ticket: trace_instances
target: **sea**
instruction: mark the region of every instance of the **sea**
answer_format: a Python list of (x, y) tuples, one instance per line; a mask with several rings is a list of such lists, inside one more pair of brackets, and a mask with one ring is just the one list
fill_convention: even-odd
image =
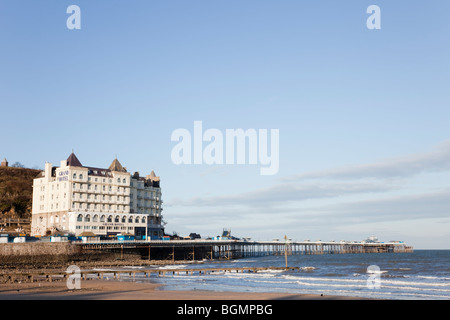
[[(154, 273), (150, 278), (137, 277), (136, 281), (143, 282), (148, 281), (161, 284), (160, 290), (203, 290), (229, 292), (263, 292), (326, 295), (382, 299), (405, 300), (450, 300), (450, 250), (416, 250), (410, 253), (382, 253), (303, 255), (288, 255), (288, 267), (299, 267), (299, 270), (269, 270), (252, 273), (223, 272), (219, 273), (184, 275), (186, 274), (158, 276)], [(130, 266), (121, 268), (137, 271), (136, 269), (207, 268), (229, 267), (233, 268), (248, 267), (285, 267), (285, 256), (264, 256), (230, 260), (206, 260), (201, 263), (187, 263), (178, 265), (162, 266), (153, 265), (134, 267)]]

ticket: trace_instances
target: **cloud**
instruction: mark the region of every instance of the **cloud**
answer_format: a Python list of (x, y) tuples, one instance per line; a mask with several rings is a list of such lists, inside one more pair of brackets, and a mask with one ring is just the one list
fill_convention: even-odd
[(370, 164), (305, 173), (285, 178), (270, 186), (243, 193), (196, 197), (185, 199), (172, 199), (173, 211), (171, 223), (203, 232), (223, 227), (230, 227), (242, 234), (251, 234), (264, 235), (260, 238), (273, 237), (284, 233), (303, 235), (309, 234), (330, 236), (334, 233), (338, 237), (346, 237), (342, 230), (352, 230), (354, 235), (369, 233), (375, 228), (395, 237), (395, 232), (385, 230), (395, 225), (397, 229), (420, 233), (421, 225), (428, 229), (423, 231), (430, 233), (434, 226), (450, 221), (450, 189), (444, 189), (431, 185), (417, 185), (412, 176), (425, 173), (450, 171), (450, 139), (436, 147), (433, 151), (420, 154), (404, 156)]
[(286, 181), (323, 178), (334, 179), (350, 179), (373, 178), (389, 178), (408, 177), (422, 173), (437, 172), (446, 171), (450, 170), (450, 139), (435, 147), (433, 151), (393, 158), (378, 162), (369, 164), (351, 166), (343, 167), (320, 171), (303, 173), (282, 179)]
[(235, 229), (238, 227), (248, 231), (255, 230), (259, 232), (265, 231), (283, 230), (293, 233), (311, 229), (322, 230), (335, 230), (341, 227), (353, 228), (358, 231), (358, 225), (363, 225), (381, 223), (385, 224), (418, 221), (442, 219), (450, 221), (450, 189), (438, 192), (410, 195), (388, 196), (376, 199), (353, 201), (348, 201), (340, 203), (332, 203), (313, 207), (307, 206), (281, 206), (276, 208), (240, 207), (231, 209), (225, 206), (218, 205), (214, 207), (195, 209), (188, 207), (183, 208), (188, 212), (178, 212), (171, 218), (171, 223), (199, 229), (210, 230), (219, 226), (230, 226)]
[(290, 183), (278, 184), (271, 187), (233, 195), (229, 195), (205, 197), (195, 197), (187, 200), (177, 199), (172, 199), (172, 205), (207, 207), (224, 206), (228, 207), (243, 206), (257, 207), (278, 206), (281, 204), (293, 203), (306, 200), (314, 199), (340, 197), (341, 196), (362, 193), (376, 193), (390, 191), (398, 188), (395, 186), (377, 182), (361, 182), (357, 183), (351, 182), (330, 182), (328, 183), (316, 183), (306, 184)]

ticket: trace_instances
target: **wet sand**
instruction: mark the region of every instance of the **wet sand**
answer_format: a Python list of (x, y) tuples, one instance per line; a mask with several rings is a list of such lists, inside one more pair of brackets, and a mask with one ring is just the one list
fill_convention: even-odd
[(90, 280), (88, 281), (81, 281), (81, 289), (77, 290), (69, 290), (64, 282), (55, 282), (0, 284), (0, 300), (367, 300), (363, 299), (350, 297), (330, 296), (278, 293), (255, 293), (233, 292), (191, 291), (170, 291), (157, 289), (162, 285), (149, 283), (124, 282), (112, 280)]

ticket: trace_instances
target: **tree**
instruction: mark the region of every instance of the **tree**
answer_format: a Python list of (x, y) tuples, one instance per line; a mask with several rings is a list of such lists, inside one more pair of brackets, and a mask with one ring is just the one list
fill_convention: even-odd
[(11, 167), (21, 168), (25, 168), (25, 166), (19, 162), (15, 161), (17, 162), (13, 163)]

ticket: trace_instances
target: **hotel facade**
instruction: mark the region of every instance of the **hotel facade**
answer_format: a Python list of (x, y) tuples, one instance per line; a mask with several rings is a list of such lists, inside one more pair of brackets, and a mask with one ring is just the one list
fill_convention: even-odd
[(32, 223), (31, 232), (32, 236), (43, 236), (57, 232), (73, 234), (77, 236), (88, 233), (103, 236), (122, 234), (129, 234), (150, 239), (158, 238), (164, 235), (164, 223), (162, 219), (162, 205), (160, 179), (154, 172), (145, 177), (140, 177), (138, 171), (131, 176), (116, 158), (107, 169), (83, 166), (73, 152), (67, 160), (61, 161), (60, 166), (56, 168), (49, 163), (45, 163), (45, 169), (34, 179), (33, 188)]

